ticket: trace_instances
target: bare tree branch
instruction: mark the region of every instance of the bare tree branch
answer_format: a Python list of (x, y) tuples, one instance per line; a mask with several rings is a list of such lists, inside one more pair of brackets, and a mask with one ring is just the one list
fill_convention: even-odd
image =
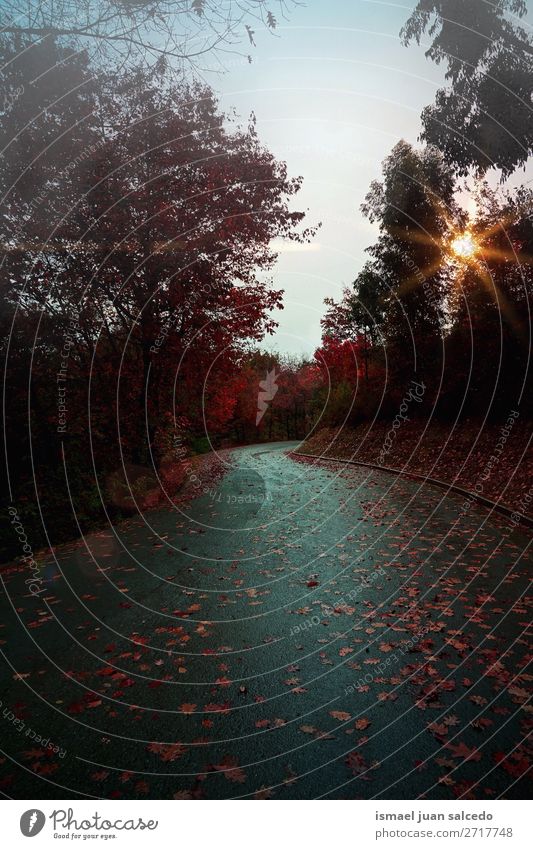
[(121, 62), (152, 64), (163, 59), (179, 68), (209, 54), (217, 54), (250, 42), (250, 22), (273, 33), (277, 23), (274, 11), (284, 18), (291, 9), (300, 4), (298, 0), (179, 0), (67, 0), (28, 0), (25, 8), (13, 0), (5, 0), (0, 7), (0, 33), (35, 39), (51, 37), (66, 39), (80, 49), (88, 49), (93, 57), (102, 60), (112, 55)]

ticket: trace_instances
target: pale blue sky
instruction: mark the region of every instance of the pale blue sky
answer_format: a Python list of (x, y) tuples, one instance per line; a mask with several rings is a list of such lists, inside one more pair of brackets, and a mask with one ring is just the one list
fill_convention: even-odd
[(433, 101), (436, 89), (442, 85), (444, 69), (425, 59), (423, 46), (402, 47), (398, 34), (413, 4), (372, 0), (308, 0), (307, 4), (292, 11), (289, 22), (280, 22), (277, 39), (256, 27), (256, 49), (252, 49), (253, 65), (237, 57), (226, 60), (226, 74), (208, 79), (220, 94), (223, 108), (235, 107), (242, 116), (255, 111), (260, 138), (279, 157), (287, 161), (290, 175), (302, 175), (305, 181), (295, 206), (309, 209), (308, 222), (323, 221), (312, 250), (281, 253), (274, 275), (275, 286), (285, 290), (285, 309), (276, 315), (280, 325), (273, 344), (281, 351), (311, 354), (320, 342), (320, 321), (325, 297), (339, 298), (343, 286), (352, 282), (365, 260), (364, 249), (373, 242), (376, 232), (358, 211), (372, 179), (380, 176), (380, 163), (400, 137), (415, 143), (420, 131), (421, 108)]

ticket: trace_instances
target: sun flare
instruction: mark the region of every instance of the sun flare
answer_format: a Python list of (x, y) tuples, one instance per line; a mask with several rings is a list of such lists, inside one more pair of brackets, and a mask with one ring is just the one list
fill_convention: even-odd
[(453, 239), (450, 246), (452, 253), (460, 259), (467, 260), (473, 258), (476, 254), (478, 250), (478, 245), (471, 233), (467, 232), (464, 232)]

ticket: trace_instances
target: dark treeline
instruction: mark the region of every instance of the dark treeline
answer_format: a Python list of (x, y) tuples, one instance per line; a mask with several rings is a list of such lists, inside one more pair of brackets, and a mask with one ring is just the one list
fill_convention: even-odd
[[(511, 411), (518, 411), (524, 420), (531, 419), (533, 398), (530, 357), (533, 237), (533, 193), (530, 189), (494, 190), (481, 180), (469, 197), (475, 212), (468, 215), (459, 203), (459, 182), (441, 153), (433, 146), (416, 149), (400, 140), (383, 164), (383, 179), (372, 184), (361, 209), (379, 229), (377, 241), (368, 249), (369, 259), (351, 287), (346, 289), (340, 303), (327, 299), (322, 344), (311, 363), (283, 365), (278, 358), (260, 364), (257, 354), (250, 362), (256, 385), (268, 369), (277, 368), (281, 393), (274, 395), (268, 415), (260, 430), (261, 438), (299, 438), (321, 425), (340, 426), (394, 417), (414, 380), (420, 387), (409, 417), (453, 421), (473, 418), (490, 421), (506, 420)], [(242, 416), (234, 424), (239, 437), (257, 438), (257, 430), (242, 428)], [(238, 410), (245, 409), (245, 402), (239, 400)]]
[[(47, 542), (41, 511), (52, 540), (79, 536), (79, 526), (104, 519), (104, 503), (112, 519), (120, 514), (117, 478), (157, 475), (172, 485), (175, 458), (196, 450), (203, 434), (224, 434), (234, 411), (245, 351), (275, 327), (271, 313), (282, 297), (265, 276), (277, 257), (269, 246), (273, 238), (305, 240), (314, 234), (301, 226), (304, 215), (288, 207), (301, 186), (258, 140), (253, 119), (244, 126), (233, 115), (222, 113), (210, 88), (178, 81), (160, 68), (95, 73), (86, 57), (48, 39), (35, 43), (17, 35), (0, 39), (4, 105), (0, 115), (2, 262), (2, 334), (7, 380), (5, 433), (9, 472), (8, 497), (17, 508), (35, 549)], [(9, 527), (5, 536), (10, 551), (13, 541)]]
[[(418, 150), (400, 141), (383, 164), (383, 181), (373, 183), (361, 209), (379, 228), (379, 239), (368, 250), (369, 260), (339, 303), (330, 302), (323, 322), (325, 341), (353, 340), (358, 348), (357, 382), (351, 384), (358, 395), (349, 413), (345, 403), (341, 412), (353, 423), (372, 416), (393, 416), (412, 378), (425, 386), (424, 403), (418, 406), (418, 415), (449, 419), (473, 417), (504, 420), (513, 408), (530, 418), (532, 410), (532, 390), (530, 362), (533, 235), (533, 193), (527, 188), (496, 192), (483, 182), (471, 196), (477, 211), (468, 217), (457, 201), (457, 184), (441, 153), (431, 146)], [(336, 413), (331, 423), (340, 423)]]
[[(444, 420), (505, 420), (514, 409), (526, 420), (531, 419), (533, 397), (530, 366), (533, 241), (533, 194), (528, 185), (506, 191), (502, 184), (529, 162), (533, 148), (533, 46), (529, 32), (519, 23), (528, 10), (524, 0), (504, 0), (496, 5), (479, 0), (419, 0), (400, 33), (405, 46), (428, 39), (427, 58), (446, 67), (446, 84), (422, 113), (421, 148), (399, 141), (383, 164), (382, 179), (372, 184), (361, 210), (378, 228), (378, 240), (368, 248), (369, 260), (339, 303), (327, 300), (321, 349), (316, 353), (313, 380), (309, 382), (306, 409), (312, 411), (311, 426), (355, 424), (395, 416), (413, 379), (424, 387), (423, 397), (410, 414)], [(303, 364), (303, 373), (308, 377), (311, 366)], [(499, 191), (489, 188), (501, 180)], [(463, 209), (468, 198), (469, 216)]]

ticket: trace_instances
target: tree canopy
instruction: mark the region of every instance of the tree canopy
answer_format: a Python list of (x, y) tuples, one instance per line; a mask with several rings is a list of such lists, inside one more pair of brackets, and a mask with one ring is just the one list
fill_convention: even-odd
[(420, 0), (401, 31), (401, 36), (405, 44), (415, 41), (420, 44), (426, 34), (432, 39), (425, 55), (432, 61), (445, 64), (448, 86), (438, 91), (433, 105), (426, 107), (422, 115), (422, 140), (439, 147), (458, 174), (466, 174), (472, 169), (480, 175), (492, 167), (500, 168), (504, 178), (526, 162), (532, 152), (533, 140), (533, 42), (530, 32), (518, 22), (527, 12), (525, 0), (503, 0), (497, 3), (484, 0)]
[[(170, 467), (172, 436), (183, 431), (186, 440), (224, 431), (237, 402), (243, 351), (273, 330), (281, 296), (268, 276), (277, 256), (271, 245), (273, 239), (307, 240), (314, 232), (302, 226), (304, 214), (291, 208), (302, 181), (288, 176), (286, 166), (261, 144), (253, 119), (243, 122), (222, 112), (213, 91), (203, 84), (179, 82), (157, 69), (134, 69), (95, 76), (85, 53), (70, 54), (50, 39), (27, 46), (24, 59), (5, 36), (1, 43), (11, 92), (28, 86), (29, 98), (13, 96), (9, 109), (0, 114), (0, 137), (4, 143), (0, 175), (3, 309), (1, 327), (7, 372), (12, 386), (6, 435), (11, 485), (22, 503), (36, 503), (32, 493), (37, 488), (52, 505), (68, 501), (61, 451), (68, 463), (70, 492), (82, 517), (94, 516), (99, 510), (98, 485), (126, 462), (161, 472)], [(58, 515), (58, 526), (73, 520)], [(30, 410), (31, 428), (24, 427)]]

